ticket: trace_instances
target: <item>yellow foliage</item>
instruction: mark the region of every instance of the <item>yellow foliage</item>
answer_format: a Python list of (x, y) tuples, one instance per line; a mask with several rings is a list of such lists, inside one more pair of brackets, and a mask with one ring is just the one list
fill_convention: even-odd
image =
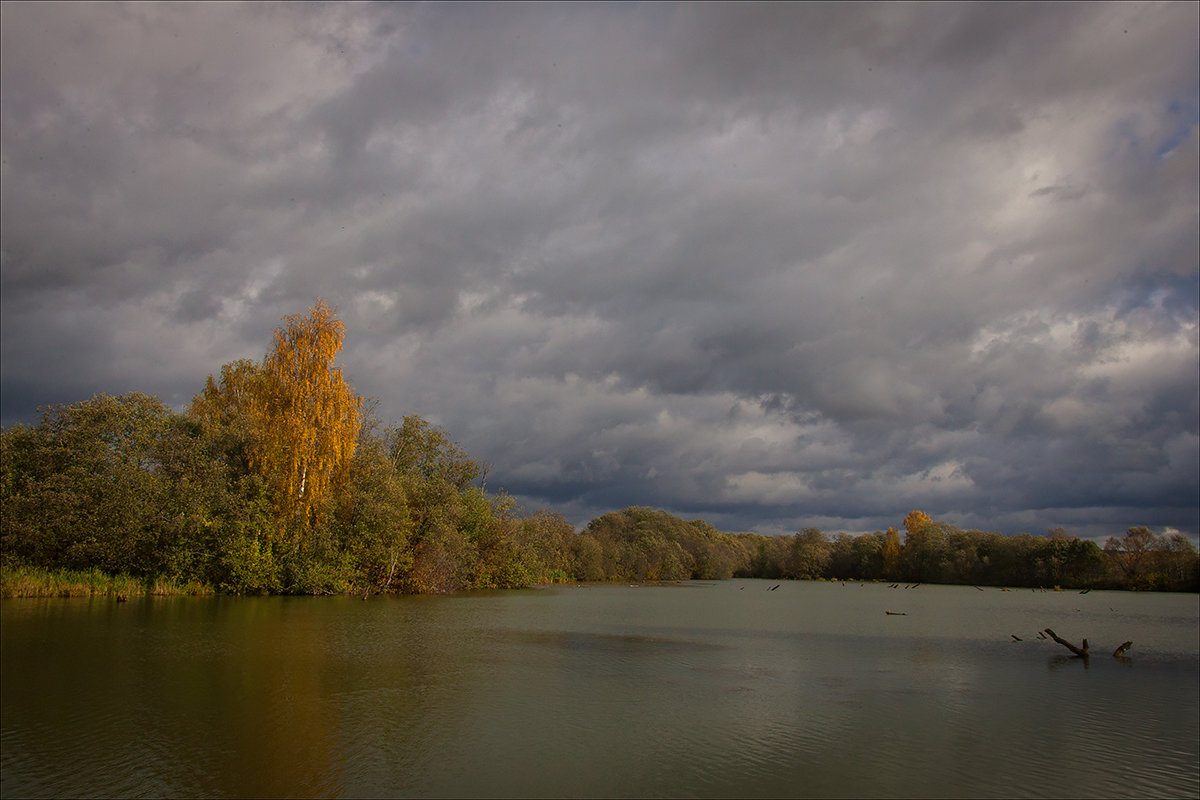
[(273, 349), (264, 360), (256, 410), (264, 423), (251, 463), (274, 484), (277, 510), (281, 518), (306, 523), (320, 520), (330, 489), (345, 481), (357, 439), (362, 402), (332, 362), (343, 346), (344, 324), (320, 298), (307, 315), (292, 315), (285, 318), (285, 326), (275, 331)]
[(913, 510), (904, 519), (903, 524), (909, 536), (919, 533), (924, 528), (932, 523), (932, 518), (923, 512), (918, 510)]
[(284, 317), (284, 326), (274, 331), (274, 345), (260, 366), (244, 359), (222, 367), (219, 383), (209, 376), (204, 391), (193, 400), (189, 415), (213, 430), (231, 431), (243, 436), (248, 445), (250, 467), (269, 483), (278, 520), (298, 534), (323, 517), (330, 491), (346, 481), (362, 415), (362, 402), (333, 363), (343, 344), (344, 324), (320, 298), (307, 314)]

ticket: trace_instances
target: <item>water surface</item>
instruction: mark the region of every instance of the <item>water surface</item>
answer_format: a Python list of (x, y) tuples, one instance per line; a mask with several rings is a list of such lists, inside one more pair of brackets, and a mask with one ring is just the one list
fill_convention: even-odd
[[(592, 586), (440, 597), (358, 598), (175, 598), (2, 601), (0, 795), (14, 796), (161, 796), (202, 797), (363, 796), (796, 797), (861, 796), (1195, 797), (1200, 791), (1199, 603), (1196, 595), (1048, 592), (929, 586), (907, 589), (867, 584), (729, 581), (664, 587)], [(1094, 654), (1086, 663), (1036, 633), (1047, 626), (1076, 643), (1087, 636)], [(1127, 660), (1108, 655), (1127, 638), (1135, 642)]]

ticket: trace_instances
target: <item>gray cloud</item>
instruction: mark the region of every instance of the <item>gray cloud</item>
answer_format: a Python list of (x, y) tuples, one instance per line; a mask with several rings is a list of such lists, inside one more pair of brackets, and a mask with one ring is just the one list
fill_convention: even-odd
[(897, 523), (911, 507), (982, 529), (1038, 532), (1057, 525), (1098, 537), (1141, 523), (1198, 534), (1198, 374), (1197, 10), (1189, 5), (734, 4), (624, 5), (4, 4), (0, 278), (3, 423), (32, 419), (36, 405), (140, 388), (181, 407), (224, 361), (261, 356), (279, 319), (322, 296), (337, 304), (348, 329), (345, 370), (388, 420), (417, 412), (441, 424), (492, 467), (488, 484), (563, 510), (577, 522), (626, 504), (653, 504), (737, 530), (872, 529)]

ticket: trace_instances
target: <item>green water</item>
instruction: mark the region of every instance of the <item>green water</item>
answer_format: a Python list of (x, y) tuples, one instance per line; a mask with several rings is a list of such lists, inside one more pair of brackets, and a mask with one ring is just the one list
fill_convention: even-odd
[[(852, 584), (733, 581), (668, 587), (581, 587), (442, 597), (358, 598), (181, 598), (2, 601), (0, 794), (7, 797), (569, 796), (784, 797), (870, 796), (1195, 797), (1200, 793), (1200, 603), (1195, 595), (1039, 592), (928, 586), (911, 589)], [(1094, 655), (1085, 663), (1035, 633), (1045, 626), (1074, 641), (1089, 637)], [(1108, 655), (1125, 639), (1135, 640), (1127, 660)]]

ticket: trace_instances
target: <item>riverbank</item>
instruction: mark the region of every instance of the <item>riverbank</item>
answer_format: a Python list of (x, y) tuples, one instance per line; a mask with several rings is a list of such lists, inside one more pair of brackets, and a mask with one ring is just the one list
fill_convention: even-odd
[(148, 581), (126, 574), (110, 575), (98, 569), (85, 571), (57, 570), (18, 566), (2, 566), (0, 570), (0, 598), (76, 597), (109, 596), (120, 600), (135, 596), (191, 596), (216, 594), (212, 587), (195, 581), (184, 583), (167, 579)]

